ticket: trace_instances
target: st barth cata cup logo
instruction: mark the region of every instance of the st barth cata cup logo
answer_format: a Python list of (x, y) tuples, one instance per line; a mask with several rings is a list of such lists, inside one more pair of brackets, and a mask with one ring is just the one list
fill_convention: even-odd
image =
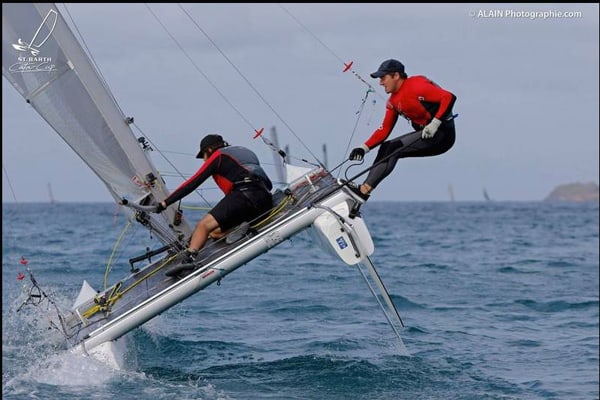
[[(18, 44), (13, 44), (13, 47), (17, 50), (23, 52), (30, 52), (33, 57), (37, 56), (41, 50), (38, 50), (48, 39), (51, 35), (56, 25), (58, 17), (56, 10), (50, 10), (33, 36), (29, 44), (20, 38), (18, 40)], [(44, 39), (37, 38), (48, 21), (51, 26), (48, 33)], [(41, 39), (36, 42), (37, 39)]]
[[(51, 57), (45, 57), (39, 56), (40, 49), (52, 34), (58, 19), (58, 15), (56, 11), (51, 9), (46, 16), (34, 34), (29, 43), (20, 38), (18, 39), (16, 44), (12, 44), (13, 48), (18, 51), (23, 53), (27, 53), (30, 55), (18, 55), (18, 62), (10, 67), (11, 72), (51, 72), (56, 67), (52, 63)], [(44, 35), (44, 28), (48, 29), (48, 33)]]

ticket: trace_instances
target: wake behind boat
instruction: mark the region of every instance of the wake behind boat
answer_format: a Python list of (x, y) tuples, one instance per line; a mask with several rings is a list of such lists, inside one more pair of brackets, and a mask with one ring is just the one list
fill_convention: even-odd
[[(130, 127), (132, 120), (123, 114), (95, 68), (53, 3), (3, 4), (3, 75), (27, 101), (69, 145), (99, 177), (117, 203), (123, 205), (132, 219), (150, 231), (162, 242), (164, 246), (131, 259), (131, 274), (101, 291), (96, 290), (86, 280), (70, 311), (58, 310), (54, 325), (60, 327), (69, 348), (75, 352), (92, 355), (118, 368), (122, 362), (119, 342), (124, 335), (197, 292), (220, 280), (228, 274), (300, 232), (309, 229), (322, 248), (334, 254), (347, 264), (356, 265), (378, 301), (397, 337), (400, 347), (404, 349), (399, 333), (403, 323), (369, 256), (374, 252), (374, 245), (359, 209), (364, 201), (349, 188), (347, 182), (337, 181), (323, 165), (305, 170), (273, 193), (273, 209), (259, 218), (237, 227), (222, 239), (209, 241), (194, 260), (184, 258), (183, 251), (191, 234), (191, 229), (180, 209), (172, 206), (160, 215), (150, 212), (156, 202), (169, 192), (160, 173), (149, 158), (144, 141), (136, 138)], [(135, 264), (159, 256), (158, 260), (140, 268)], [(29, 270), (32, 285), (37, 286), (33, 273)]]

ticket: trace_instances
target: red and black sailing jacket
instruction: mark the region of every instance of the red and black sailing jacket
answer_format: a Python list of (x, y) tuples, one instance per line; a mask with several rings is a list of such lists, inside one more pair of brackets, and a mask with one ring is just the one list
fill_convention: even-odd
[(390, 95), (386, 107), (386, 111), (382, 125), (377, 129), (365, 143), (371, 149), (380, 144), (387, 139), (395, 125), (399, 116), (403, 116), (411, 122), (412, 126), (415, 130), (420, 130), (434, 118), (444, 121), (452, 117), (452, 108), (456, 100), (456, 96), (452, 93), (442, 88), (425, 76), (413, 76), (407, 78), (402, 84), (398, 91)]
[(261, 166), (257, 157), (251, 150), (241, 146), (227, 146), (216, 150), (203, 164), (199, 170), (192, 176), (180, 185), (165, 201), (169, 205), (179, 201), (190, 193), (212, 176), (216, 184), (225, 194), (229, 194), (233, 190), (242, 189), (246, 186), (251, 185), (259, 185), (270, 191), (272, 188), (272, 183)]

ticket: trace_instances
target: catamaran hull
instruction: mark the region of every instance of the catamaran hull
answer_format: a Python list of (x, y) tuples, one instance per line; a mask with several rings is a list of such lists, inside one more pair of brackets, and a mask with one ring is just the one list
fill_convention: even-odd
[(248, 240), (245, 244), (231, 252), (226, 253), (211, 261), (206, 267), (192, 273), (135, 307), (90, 333), (75, 346), (75, 350), (87, 355), (96, 347), (119, 338), (142, 324), (227, 275), (251, 260), (312, 225), (316, 218), (343, 202), (354, 200), (343, 191), (339, 191), (315, 205), (300, 210)]

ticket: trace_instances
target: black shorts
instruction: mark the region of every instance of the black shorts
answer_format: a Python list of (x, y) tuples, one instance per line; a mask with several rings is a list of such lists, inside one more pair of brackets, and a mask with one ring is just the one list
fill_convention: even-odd
[(208, 212), (215, 218), (223, 232), (227, 231), (245, 221), (251, 222), (256, 218), (269, 211), (272, 207), (272, 196), (270, 192), (262, 189), (249, 189), (241, 191), (234, 190), (219, 201), (215, 207)]

